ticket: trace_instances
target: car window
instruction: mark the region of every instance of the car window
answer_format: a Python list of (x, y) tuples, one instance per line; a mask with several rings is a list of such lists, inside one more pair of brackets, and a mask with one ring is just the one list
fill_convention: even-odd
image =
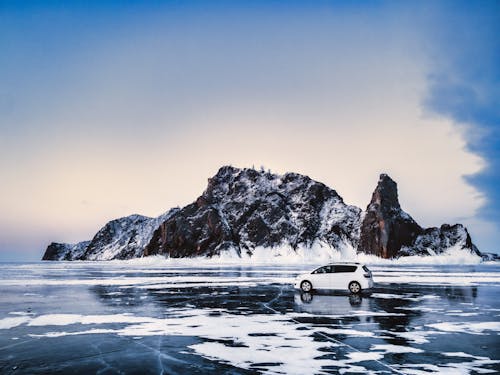
[(355, 272), (357, 268), (357, 266), (343, 265), (336, 265), (335, 268), (335, 273), (340, 273)]
[(317, 269), (312, 272), (312, 274), (320, 274), (325, 272), (324, 267), (321, 267)]
[(332, 273), (333, 271), (332, 266), (323, 266), (325, 267), (321, 267), (312, 272), (313, 274), (317, 274)]

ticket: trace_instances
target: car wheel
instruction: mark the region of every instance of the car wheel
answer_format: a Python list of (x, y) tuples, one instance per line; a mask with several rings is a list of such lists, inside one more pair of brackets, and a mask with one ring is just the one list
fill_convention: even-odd
[(348, 287), (350, 292), (354, 294), (360, 293), (361, 291), (361, 286), (358, 282), (354, 281), (350, 283)]
[(306, 280), (301, 283), (300, 287), (303, 292), (310, 292), (312, 289), (312, 284), (308, 281)]

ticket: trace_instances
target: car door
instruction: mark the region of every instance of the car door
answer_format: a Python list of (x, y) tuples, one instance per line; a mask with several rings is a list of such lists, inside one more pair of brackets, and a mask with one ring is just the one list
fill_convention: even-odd
[(332, 289), (332, 279), (334, 275), (334, 266), (329, 266), (331, 265), (323, 267), (325, 268), (325, 272), (323, 275), (323, 289)]
[(337, 266), (332, 266), (332, 274), (330, 284), (331, 282), (331, 288), (334, 289), (340, 289), (341, 287), (341, 281), (342, 273), (341, 266), (335, 265)]
[(332, 283), (335, 289), (347, 289), (350, 282), (357, 267), (352, 265), (336, 265), (334, 270)]
[(313, 284), (313, 287), (317, 289), (328, 289), (332, 288), (331, 285), (331, 279), (333, 274), (332, 271), (332, 266), (325, 266), (317, 269), (311, 274), (311, 280)]

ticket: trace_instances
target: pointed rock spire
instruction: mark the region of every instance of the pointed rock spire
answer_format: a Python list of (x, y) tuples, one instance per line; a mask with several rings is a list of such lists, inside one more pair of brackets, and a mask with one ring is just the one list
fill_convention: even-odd
[(361, 225), (360, 240), (358, 247), (358, 252), (362, 252), (379, 256), (383, 258), (394, 258), (402, 246), (410, 246), (418, 235), (422, 232), (422, 228), (405, 212), (401, 209), (398, 198), (397, 184), (386, 174), (381, 174), (376, 188), (372, 195), (372, 198), (367, 208)]

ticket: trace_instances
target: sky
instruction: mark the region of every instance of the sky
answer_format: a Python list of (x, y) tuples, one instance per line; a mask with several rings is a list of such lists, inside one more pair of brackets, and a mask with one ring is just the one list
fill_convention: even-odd
[(398, 183), (401, 206), (423, 227), (459, 222), (466, 225), (480, 251), (500, 252), (500, 1), (357, 1), (235, 1), (0, 1), (0, 261), (39, 260), (50, 241), (73, 243), (89, 239), (109, 220), (134, 213), (156, 216), (175, 206), (187, 205), (203, 192), (208, 179), (223, 165), (264, 167), (278, 173), (292, 171), (306, 174), (337, 190), (347, 203), (366, 208), (380, 173), (387, 173)]

